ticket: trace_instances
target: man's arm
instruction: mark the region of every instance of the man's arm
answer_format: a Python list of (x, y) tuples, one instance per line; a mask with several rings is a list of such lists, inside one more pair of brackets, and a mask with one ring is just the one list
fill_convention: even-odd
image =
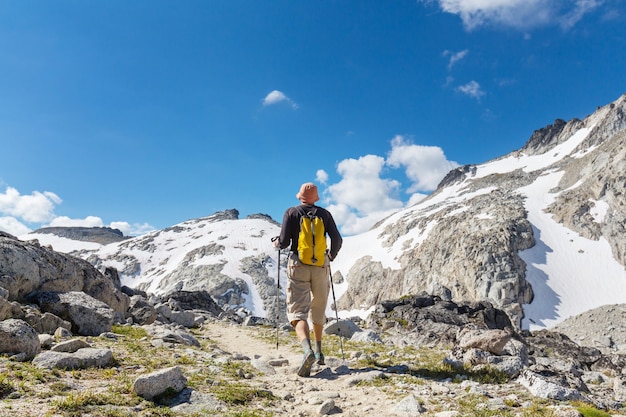
[(292, 207), (291, 209), (286, 210), (284, 214), (281, 228), (281, 232), (279, 236), (278, 242), (280, 249), (284, 249), (290, 246), (291, 242), (292, 230), (291, 232), (292, 226)]
[(338, 253), (341, 248), (343, 240), (333, 218), (329, 213), (327, 221), (328, 221), (328, 224), (325, 223), (326, 232), (327, 232), (330, 238), (331, 242), (331, 246), (330, 250), (329, 255), (330, 260), (334, 260)]

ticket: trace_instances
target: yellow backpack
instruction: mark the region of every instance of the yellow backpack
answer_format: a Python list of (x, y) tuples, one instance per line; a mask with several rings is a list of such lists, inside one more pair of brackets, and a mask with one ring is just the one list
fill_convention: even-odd
[(327, 248), (324, 224), (322, 218), (316, 216), (314, 211), (309, 211), (301, 216), (300, 221), (300, 230), (298, 238), (298, 254), (300, 261), (308, 265), (323, 266), (325, 261), (325, 253)]

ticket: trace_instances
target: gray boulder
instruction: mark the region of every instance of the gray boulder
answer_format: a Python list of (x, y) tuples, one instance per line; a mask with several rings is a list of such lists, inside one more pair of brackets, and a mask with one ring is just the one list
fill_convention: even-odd
[(527, 364), (527, 359), (523, 354), (513, 355), (508, 355), (498, 356), (486, 351), (474, 348), (470, 348), (466, 350), (458, 346), (451, 350), (451, 356), (443, 361), (457, 368), (469, 368), (473, 371), (478, 371), (486, 369), (493, 369), (503, 372), (511, 377), (517, 377)]
[(25, 319), (39, 334), (54, 334), (57, 329), (61, 327), (71, 330), (72, 325), (69, 321), (61, 319), (61, 318), (49, 312), (46, 312), (41, 315), (31, 314), (26, 316)]
[(170, 320), (174, 323), (180, 324), (182, 326), (188, 328), (192, 328), (197, 327), (196, 322), (196, 317), (194, 313), (190, 311), (172, 311), (170, 316)]
[(393, 410), (396, 415), (405, 416), (413, 416), (418, 415), (426, 411), (426, 410), (413, 395), (408, 395), (403, 399), (399, 401)]
[(336, 335), (350, 339), (354, 334), (358, 332), (362, 332), (362, 329), (360, 327), (350, 320), (339, 319), (341, 320), (335, 320), (326, 324), (324, 328), (324, 333), (329, 334)]
[(125, 314), (128, 307), (128, 297), (116, 288), (110, 278), (106, 277), (87, 261), (40, 246), (36, 241), (26, 242), (21, 241), (10, 235), (3, 233), (0, 237), (0, 278), (0, 284), (8, 293), (7, 300), (22, 302), (31, 294), (37, 292), (59, 292), (82, 291), (94, 298), (104, 302), (120, 315)]
[(336, 407), (335, 403), (333, 399), (328, 399), (325, 401), (318, 407), (317, 412), (320, 415), (328, 415), (334, 412), (334, 411)]
[(40, 341), (40, 345), (42, 349), (48, 349), (52, 347), (54, 345), (55, 339), (52, 335), (48, 334), (39, 334), (38, 337)]
[(63, 327), (60, 327), (55, 330), (54, 335), (53, 335), (55, 340), (62, 340), (71, 338), (73, 336), (71, 331)]
[(164, 394), (169, 391), (173, 391), (175, 393), (180, 393), (187, 385), (187, 380), (178, 366), (175, 366), (138, 377), (133, 384), (133, 388), (136, 394), (146, 399), (150, 400)]
[(489, 352), (495, 355), (501, 355), (506, 345), (512, 337), (512, 332), (507, 330), (495, 329), (488, 330), (480, 329), (473, 329), (469, 327), (461, 329), (459, 336), (459, 346), (464, 349), (474, 348)]
[(350, 340), (354, 342), (369, 343), (383, 343), (382, 339), (376, 332), (369, 330), (365, 330), (358, 332), (354, 333)]
[(35, 294), (34, 298), (42, 310), (56, 315), (59, 317), (72, 323), (72, 333), (89, 336), (96, 336), (105, 332), (111, 331), (115, 313), (108, 305), (82, 292), (67, 292), (63, 293), (55, 292), (42, 292)]
[(156, 321), (158, 314), (155, 308), (142, 296), (138, 295), (135, 295), (130, 298), (129, 313), (130, 316), (133, 320), (133, 322), (142, 325), (148, 325), (153, 323)]
[(525, 368), (517, 379), (517, 382), (529, 390), (531, 394), (539, 398), (550, 399), (561, 401), (578, 401), (586, 399), (578, 390), (560, 385), (550, 381), (542, 375), (533, 372)]
[(224, 310), (218, 305), (209, 292), (203, 290), (201, 291), (174, 291), (161, 298), (167, 301), (170, 306), (174, 306), (180, 310), (198, 310), (205, 311), (217, 318)]
[(166, 324), (158, 325), (153, 324), (151, 325), (142, 326), (153, 338), (153, 345), (160, 346), (164, 344), (177, 344), (200, 347), (199, 341), (192, 335), (183, 328), (176, 327), (175, 325)]
[(170, 306), (166, 304), (162, 303), (157, 303), (155, 306), (156, 311), (159, 316), (159, 320), (163, 321), (168, 320), (171, 318), (172, 310)]
[(108, 349), (83, 348), (73, 352), (64, 352), (46, 351), (36, 356), (33, 360), (33, 365), (39, 368), (46, 369), (63, 369), (70, 370), (77, 369), (100, 368), (105, 367), (109, 365), (113, 359), (112, 351)]
[(12, 355), (18, 355), (17, 357), (26, 360), (30, 360), (41, 351), (40, 341), (37, 333), (29, 324), (19, 319), (9, 319), (0, 322), (0, 353)]
[(512, 324), (506, 312), (496, 308), (488, 302), (471, 302), (464, 304), (443, 300), (438, 296), (422, 293), (418, 295), (402, 297), (401, 299), (387, 300), (375, 306), (374, 311), (367, 317), (367, 327), (380, 333), (385, 332), (389, 333), (394, 344), (401, 346), (407, 344), (419, 346), (427, 346), (457, 344), (460, 331), (468, 325), (476, 329), (499, 329), (512, 328)]
[(49, 350), (56, 352), (61, 352), (72, 353), (76, 352), (80, 349), (92, 347), (88, 343), (80, 339), (71, 339), (58, 343)]

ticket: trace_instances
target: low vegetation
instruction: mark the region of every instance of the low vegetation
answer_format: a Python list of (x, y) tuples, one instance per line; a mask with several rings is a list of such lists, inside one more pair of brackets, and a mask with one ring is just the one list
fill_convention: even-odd
[[(0, 416), (65, 417), (85, 416), (98, 417), (198, 417), (208, 415), (223, 417), (272, 417), (285, 401), (259, 382), (260, 372), (246, 360), (220, 359), (219, 340), (211, 340), (200, 329), (192, 331), (201, 344), (200, 348), (176, 345), (171, 348), (155, 348), (145, 330), (136, 326), (115, 326), (112, 331), (119, 336), (117, 340), (105, 338), (85, 338), (91, 345), (112, 349), (115, 362), (112, 367), (74, 371), (40, 369), (27, 362), (15, 362), (0, 358)], [(383, 370), (388, 378), (359, 383), (361, 387), (375, 389), (394, 401), (406, 396), (406, 388), (424, 385), (430, 380), (457, 383), (473, 381), (483, 384), (499, 385), (509, 381), (508, 376), (489, 368), (478, 372), (467, 369), (456, 369), (444, 363), (446, 349), (405, 347), (401, 348), (379, 343), (358, 343), (332, 336), (325, 336), (324, 345), (326, 356), (350, 360), (350, 367), (357, 370)], [(148, 401), (136, 395), (133, 390), (133, 383), (137, 376), (172, 366), (180, 366), (188, 379), (188, 386), (196, 391), (212, 396), (225, 405), (221, 411), (183, 413), (174, 411), (166, 405), (175, 393), (167, 394), (153, 401)], [(454, 407), (462, 416), (495, 417), (554, 417), (554, 403), (535, 399), (523, 390), (518, 390), (517, 395), (501, 399), (503, 408), (490, 407), (484, 396), (470, 393), (454, 401)], [(301, 349), (293, 332), (279, 331), (277, 343), (296, 352)], [(276, 330), (271, 327), (258, 327), (253, 331), (257, 338), (272, 345), (276, 343)], [(450, 411), (450, 400), (443, 397), (428, 399), (429, 412)], [(575, 407), (583, 417), (608, 417), (608, 413), (578, 402)]]

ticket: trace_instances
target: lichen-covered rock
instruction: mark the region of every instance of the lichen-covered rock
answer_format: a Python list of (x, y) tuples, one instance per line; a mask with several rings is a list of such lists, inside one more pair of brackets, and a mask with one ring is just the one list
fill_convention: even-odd
[(91, 336), (96, 336), (106, 332), (111, 331), (115, 315), (114, 311), (106, 304), (82, 292), (41, 292), (34, 295), (34, 298), (42, 310), (54, 314), (59, 317), (72, 323), (72, 332), (76, 334)]
[(187, 385), (187, 380), (179, 366), (164, 369), (145, 375), (138, 377), (133, 384), (133, 388), (136, 394), (144, 398), (149, 400), (164, 394), (168, 391), (172, 391), (174, 393), (180, 393)]
[(29, 325), (25, 321), (18, 319), (9, 319), (0, 322), (0, 353), (12, 355), (17, 355), (25, 360), (30, 360), (41, 351), (40, 341), (37, 332)]
[(45, 369), (61, 369), (72, 370), (77, 369), (100, 368), (108, 366), (114, 358), (110, 349), (82, 348), (74, 352), (64, 352), (46, 351), (36, 356), (33, 360), (33, 365)]

